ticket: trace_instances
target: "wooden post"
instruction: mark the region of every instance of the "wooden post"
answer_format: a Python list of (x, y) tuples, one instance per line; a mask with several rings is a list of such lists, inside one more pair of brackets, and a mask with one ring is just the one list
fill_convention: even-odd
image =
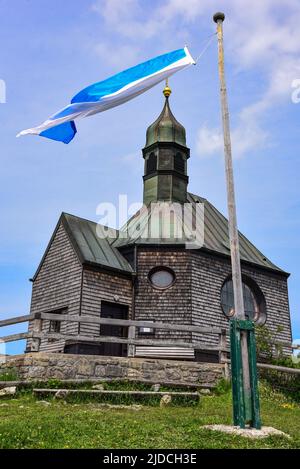
[(41, 333), (42, 331), (42, 322), (41, 315), (40, 313), (36, 313), (33, 322), (33, 332), (31, 350), (33, 352), (38, 352), (40, 348), (40, 343), (41, 339), (39, 337), (35, 337), (34, 334), (37, 333)]
[(226, 348), (227, 344), (226, 339), (226, 329), (222, 328), (224, 329), (221, 329), (221, 333), (219, 335), (219, 348), (220, 346), (219, 353), (219, 359), (220, 363), (224, 362), (224, 359), (227, 359), (227, 354), (222, 349)]
[[(135, 339), (136, 331), (136, 326), (129, 326), (128, 329), (128, 339)], [(135, 355), (135, 345), (128, 345), (128, 357), (134, 357)]]
[(219, 362), (224, 364), (224, 375), (225, 379), (229, 379), (229, 369), (227, 361), (227, 352), (222, 349), (226, 349), (227, 345), (227, 339), (226, 337), (227, 333), (226, 329), (222, 329), (220, 334), (219, 337), (219, 344), (220, 348), (219, 353)]
[[(225, 18), (224, 13), (217, 12), (212, 19), (217, 23), (218, 51), (218, 62), (220, 85), (221, 104), (224, 145), (225, 162), (227, 193), (229, 230), (230, 250), (231, 254), (232, 274), (234, 297), (235, 318), (245, 320), (242, 280), (237, 223), (233, 169), (230, 132), (229, 111), (228, 107), (227, 94), (225, 75), (224, 58), (223, 35), (223, 22)], [(248, 351), (247, 340), (247, 333), (241, 330), (241, 351), (242, 357), (243, 379), (245, 398), (246, 420), (251, 416), (251, 394)]]

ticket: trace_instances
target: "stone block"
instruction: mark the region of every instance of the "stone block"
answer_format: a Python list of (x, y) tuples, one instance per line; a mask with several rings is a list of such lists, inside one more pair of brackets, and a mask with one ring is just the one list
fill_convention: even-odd
[(28, 368), (27, 378), (32, 379), (46, 378), (47, 374), (47, 368), (45, 367), (37, 366), (33, 365)]
[(160, 401), (160, 407), (165, 407), (170, 405), (172, 400), (172, 399), (171, 395), (167, 394), (163, 395)]
[(105, 377), (106, 375), (106, 369), (105, 365), (96, 365), (95, 370), (95, 374), (94, 372), (95, 377)]
[(106, 376), (109, 377), (125, 377), (126, 375), (126, 370), (120, 366), (118, 365), (113, 365), (109, 364), (106, 368)]
[(90, 377), (94, 376), (95, 367), (95, 363), (91, 360), (92, 361), (85, 359), (78, 362), (77, 371), (78, 375)]
[(55, 367), (51, 367), (51, 368), (46, 369), (46, 377), (50, 379), (52, 378), (55, 379), (67, 379), (66, 374), (64, 369)]
[(16, 386), (10, 386), (0, 389), (0, 397), (14, 395), (16, 394)]

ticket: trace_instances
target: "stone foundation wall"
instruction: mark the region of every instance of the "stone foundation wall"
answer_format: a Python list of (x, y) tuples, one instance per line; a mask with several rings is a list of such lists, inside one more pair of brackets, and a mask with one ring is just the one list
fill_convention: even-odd
[(9, 357), (6, 362), (0, 366), (1, 374), (9, 369), (16, 369), (19, 379), (24, 380), (51, 379), (49, 378), (64, 379), (85, 379), (94, 378), (129, 379), (146, 380), (160, 382), (169, 382), (191, 384), (214, 385), (223, 377), (223, 366), (219, 364), (193, 362), (120, 357), (95, 356), (91, 355), (79, 355), (39, 352)]

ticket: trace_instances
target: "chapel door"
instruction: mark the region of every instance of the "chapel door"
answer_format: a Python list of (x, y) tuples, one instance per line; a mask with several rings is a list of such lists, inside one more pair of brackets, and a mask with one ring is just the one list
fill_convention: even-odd
[[(128, 319), (128, 306), (116, 303), (105, 302), (101, 302), (101, 318), (124, 319)], [(100, 346), (100, 354), (110, 356), (127, 356), (127, 344), (109, 343), (102, 343)], [(128, 328), (120, 326), (110, 325), (100, 325), (100, 336), (127, 337), (127, 330)]]

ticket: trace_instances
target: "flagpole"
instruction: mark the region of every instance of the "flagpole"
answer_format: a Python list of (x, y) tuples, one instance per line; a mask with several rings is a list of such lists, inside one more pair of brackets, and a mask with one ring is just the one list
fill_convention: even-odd
[[(220, 85), (221, 106), (224, 144), (225, 166), (226, 173), (227, 195), (230, 245), (232, 272), (232, 277), (234, 296), (234, 301), (235, 317), (241, 320), (245, 320), (242, 279), (237, 221), (233, 169), (231, 143), (229, 115), (225, 75), (224, 58), (223, 33), (223, 22), (225, 18), (224, 13), (218, 12), (212, 17), (217, 26), (218, 50), (218, 62)], [(248, 411), (251, 406), (251, 393), (247, 337), (247, 332), (241, 331), (241, 347), (244, 391), (245, 406)]]

